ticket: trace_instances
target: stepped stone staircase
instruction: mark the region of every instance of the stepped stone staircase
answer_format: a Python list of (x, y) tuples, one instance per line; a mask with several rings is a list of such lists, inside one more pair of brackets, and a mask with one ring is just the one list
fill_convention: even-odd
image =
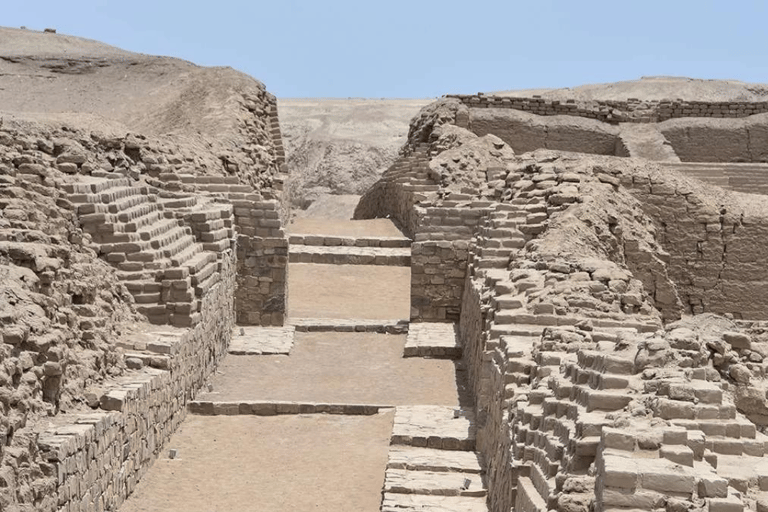
[(710, 162), (658, 162), (662, 167), (680, 172), (708, 183), (739, 192), (754, 194), (768, 194), (768, 163), (732, 163)]
[(101, 256), (117, 268), (119, 277), (134, 297), (138, 311), (146, 315), (151, 323), (187, 327), (196, 325), (200, 320), (201, 299), (221, 278), (220, 267), (224, 253), (232, 247), (234, 236), (232, 205), (214, 202), (209, 198), (193, 195), (185, 197), (163, 197), (160, 191), (144, 185), (137, 184), (127, 177), (111, 178), (92, 178), (65, 186), (85, 232), (90, 234)]
[(475, 420), (472, 411), (440, 406), (403, 406), (396, 409), (383, 493), (381, 512), (437, 511), (456, 512), (487, 512), (484, 467), (475, 450)]

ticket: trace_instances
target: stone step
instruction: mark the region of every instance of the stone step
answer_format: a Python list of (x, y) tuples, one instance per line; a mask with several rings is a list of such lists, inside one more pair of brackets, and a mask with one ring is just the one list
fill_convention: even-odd
[(218, 272), (219, 268), (219, 263), (217, 259), (211, 260), (210, 256), (205, 258), (206, 264), (201, 268), (194, 267), (195, 272), (190, 272), (191, 285), (196, 286), (206, 281), (209, 277)]
[(204, 251), (203, 247), (201, 244), (194, 242), (194, 236), (188, 245), (186, 245), (184, 249), (170, 257), (170, 267), (179, 267), (183, 266), (196, 255)]
[(162, 284), (154, 280), (148, 280), (137, 279), (133, 280), (125, 280), (124, 284), (131, 294), (136, 295), (134, 294), (156, 293), (160, 292), (162, 288)]
[(173, 197), (158, 199), (158, 204), (167, 209), (175, 209), (192, 208), (198, 205), (201, 200), (206, 201), (210, 200), (197, 196), (192, 195), (185, 197)]
[(201, 299), (217, 284), (221, 281), (221, 274), (218, 272), (214, 272), (200, 282), (194, 286), (194, 293), (197, 298)]
[(451, 472), (415, 471), (389, 468), (385, 471), (384, 493), (391, 493), (454, 496), (485, 497), (487, 492), (481, 475), (472, 473)]
[(357, 247), (403, 248), (411, 247), (411, 239), (404, 237), (350, 237), (326, 235), (302, 234), (291, 234), (289, 237), (289, 243), (293, 245), (332, 246)]
[(447, 323), (411, 322), (409, 327), (404, 349), (404, 357), (432, 357), (437, 358), (460, 359), (462, 355), (462, 348), (459, 343), (457, 325), (453, 323)]
[(69, 194), (92, 194), (99, 193), (114, 187), (128, 187), (133, 181), (126, 177), (115, 179), (97, 179), (85, 177), (81, 181), (74, 183), (69, 183), (62, 185), (62, 189)]
[(277, 327), (243, 326), (245, 327), (236, 327), (233, 332), (232, 340), (228, 349), (229, 354), (238, 355), (274, 355), (278, 354), (289, 355), (294, 344), (295, 332), (295, 327), (291, 326)]
[(189, 274), (195, 275), (203, 271), (205, 267), (215, 262), (219, 259), (216, 253), (208, 251), (204, 251), (196, 254), (185, 262), (185, 266), (188, 270)]
[(133, 258), (128, 258), (129, 260), (150, 262), (165, 259), (171, 259), (176, 257), (191, 247), (198, 245), (194, 236), (190, 233), (189, 228), (175, 228), (162, 237), (151, 241), (151, 245), (156, 246), (142, 250), (140, 255)]
[(207, 399), (199, 399), (188, 403), (188, 409), (191, 414), (202, 415), (244, 415), (271, 416), (289, 414), (321, 414), (367, 416), (378, 414), (382, 410), (391, 409), (391, 406), (368, 404), (329, 403), (272, 401), (244, 401), (240, 402), (218, 401)]
[[(150, 222), (146, 224), (136, 222), (131, 228), (136, 232), (130, 234), (141, 240), (148, 241), (153, 240), (167, 233), (171, 230), (180, 226), (178, 220), (174, 218), (167, 218), (163, 215), (155, 218), (154, 222)], [(153, 216), (149, 215), (146, 220), (150, 220)]]
[(115, 224), (115, 232), (120, 232), (131, 233), (136, 232), (155, 223), (159, 222), (166, 218), (167, 213), (157, 203), (152, 202), (141, 204), (119, 213), (110, 221)]
[(410, 248), (351, 247), (345, 246), (323, 246), (289, 245), (289, 261), (293, 263), (338, 264), (371, 265), (404, 266), (411, 266), (411, 253)]
[(475, 439), (476, 431), (474, 413), (470, 410), (466, 410), (445, 406), (401, 406), (396, 408), (391, 444), (396, 445), (404, 445), (449, 450), (473, 451), (475, 447)]
[(478, 453), (473, 452), (448, 450), (442, 450), (427, 448), (419, 448), (408, 446), (392, 445), (389, 452), (387, 468), (416, 471), (457, 472), (479, 474), (484, 472)]
[(373, 332), (378, 333), (401, 334), (407, 333), (409, 326), (408, 320), (396, 320), (398, 319), (387, 320), (343, 319), (323, 318), (289, 318), (288, 325), (294, 326), (297, 332)]
[[(78, 212), (82, 205), (92, 204), (95, 205), (107, 204), (132, 196), (148, 193), (148, 187), (133, 186), (129, 183), (120, 184), (106, 188), (98, 192), (76, 193), (71, 193), (69, 199), (74, 204), (78, 205)], [(113, 182), (118, 180), (109, 180)]]
[(478, 497), (454, 496), (427, 495), (413, 494), (389, 493), (384, 492), (381, 508), (381, 512), (487, 512), (486, 498)]

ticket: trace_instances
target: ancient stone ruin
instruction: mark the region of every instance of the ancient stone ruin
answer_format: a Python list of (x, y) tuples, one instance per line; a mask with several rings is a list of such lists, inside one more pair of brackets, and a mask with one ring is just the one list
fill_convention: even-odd
[[(351, 222), (327, 223), (298, 219), (292, 226), (286, 161), (275, 98), (261, 83), (227, 68), (202, 68), (174, 59), (142, 56), (62, 35), (0, 29), (11, 46), (0, 44), (0, 333), (0, 511), (190, 510), (183, 491), (159, 499), (152, 483), (174, 477), (164, 469), (194, 464), (193, 450), (228, 439), (245, 453), (263, 435), (269, 444), (296, 443), (291, 429), (308, 426), (310, 438), (371, 421), (384, 430), (380, 462), (367, 474), (355, 452), (358, 437), (342, 440), (350, 455), (322, 472), (370, 476), (374, 506), (385, 512), (430, 511), (466, 512), (647, 510), (724, 512), (768, 509), (768, 414), (766, 364), (768, 353), (768, 102), (628, 101), (567, 101), (487, 95), (443, 97), (416, 115), (399, 158), (361, 198)], [(198, 438), (182, 449), (181, 426), (213, 420), (221, 441)], [(249, 472), (278, 472), (287, 462), (278, 458), (270, 465), (237, 470), (234, 489), (245, 488)], [(313, 510), (344, 510), (329, 492)], [(268, 510), (300, 510), (282, 501)], [(243, 439), (236, 434), (241, 419), (248, 421)], [(323, 352), (338, 350), (330, 364)]]

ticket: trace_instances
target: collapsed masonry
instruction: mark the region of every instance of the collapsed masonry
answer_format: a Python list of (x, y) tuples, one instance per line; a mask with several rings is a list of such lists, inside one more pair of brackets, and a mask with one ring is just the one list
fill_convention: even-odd
[[(517, 112), (516, 108), (540, 101), (505, 100), (502, 109), (487, 97), (446, 98), (426, 108), (414, 120), (401, 157), (361, 199), (355, 218), (391, 217), (412, 240), (411, 321), (456, 321), (475, 400), (477, 441), (488, 477), (488, 507), (492, 512), (619, 510), (768, 510), (768, 438), (764, 434), (768, 419), (766, 363), (768, 352), (768, 268), (768, 211), (763, 196), (742, 194), (710, 186), (679, 171), (669, 160), (679, 161), (650, 117), (626, 117), (631, 127), (586, 118), (585, 111)], [(708, 129), (727, 131), (733, 122), (763, 128), (763, 114), (744, 120), (709, 121)], [(625, 147), (652, 148), (660, 163), (638, 158)], [(612, 134), (603, 151), (595, 151), (596, 131)], [(746, 174), (755, 186), (764, 184), (765, 176)], [(702, 123), (702, 119), (674, 120), (666, 123)], [(707, 163), (718, 172), (732, 164)], [(622, 134), (635, 145), (616, 145)], [(687, 126), (684, 131), (692, 141), (696, 130)], [(738, 143), (739, 133), (730, 133), (729, 140)]]

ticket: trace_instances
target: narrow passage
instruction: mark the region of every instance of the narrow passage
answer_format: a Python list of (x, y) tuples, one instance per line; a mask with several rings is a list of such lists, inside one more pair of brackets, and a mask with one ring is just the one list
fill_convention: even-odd
[(410, 244), (389, 220), (357, 221), (321, 216), (296, 219), (291, 228), (291, 262), (289, 266), (288, 325), (280, 328), (236, 327), (230, 352), (207, 387), (190, 406), (190, 413), (169, 444), (169, 450), (156, 462), (120, 510), (124, 512), (153, 511), (305, 511), (394, 512), (452, 510), (465, 512), (486, 511), (484, 477), (474, 449), (474, 427), (470, 403), (465, 399), (464, 376), (452, 326), (445, 324), (408, 324), (410, 313)]

